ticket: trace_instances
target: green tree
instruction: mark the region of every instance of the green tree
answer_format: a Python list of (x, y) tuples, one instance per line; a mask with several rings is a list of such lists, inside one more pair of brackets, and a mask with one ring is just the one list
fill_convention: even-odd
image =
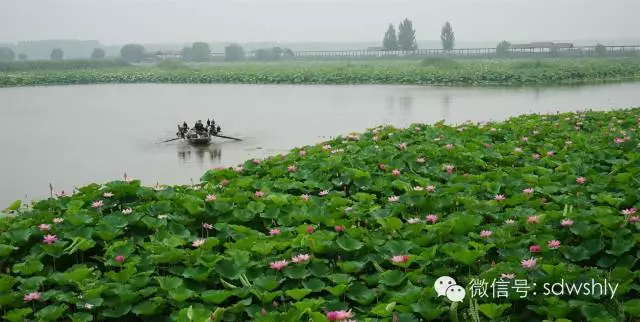
[(238, 44), (231, 44), (225, 47), (225, 60), (228, 61), (239, 61), (244, 59), (245, 55), (243, 47)]
[(141, 61), (145, 57), (146, 49), (142, 45), (138, 44), (128, 44), (121, 47), (120, 55), (122, 59), (128, 62), (136, 63)]
[(497, 44), (496, 49), (496, 55), (500, 57), (505, 57), (509, 55), (511, 46), (511, 43), (505, 40)]
[(455, 34), (450, 23), (447, 21), (442, 28), (441, 33), (441, 37), (442, 48), (447, 51), (451, 50), (454, 48), (455, 40)]
[(91, 58), (94, 59), (103, 59), (105, 56), (105, 52), (103, 49), (99, 48), (95, 48), (92, 52), (91, 54)]
[(27, 60), (28, 58), (28, 56), (26, 54), (22, 53), (21, 52), (18, 56), (18, 59), (22, 61)]
[(595, 46), (595, 48), (594, 50), (596, 54), (601, 55), (606, 55), (608, 51), (606, 46), (603, 45), (599, 43)]
[(193, 61), (200, 62), (206, 62), (210, 60), (210, 57), (211, 51), (208, 43), (202, 42), (195, 42), (192, 46), (191, 54), (191, 58)]
[(63, 60), (64, 54), (62, 50), (63, 49), (55, 48), (57, 49), (53, 49), (50, 55), (51, 60)]
[(408, 19), (406, 19), (402, 22), (401, 22), (398, 28), (398, 45), (400, 49), (409, 51), (410, 50), (417, 50), (417, 45), (415, 37), (415, 31), (413, 28), (412, 22)]
[(191, 47), (186, 47), (186, 46), (181, 50), (182, 58), (185, 61), (193, 61), (193, 48)]
[(7, 47), (0, 47), (0, 61), (13, 61), (15, 58), (15, 54), (13, 50)]
[(389, 26), (386, 32), (385, 33), (383, 40), (383, 49), (386, 50), (397, 50), (398, 46), (398, 38), (396, 34), (396, 30), (393, 24), (389, 24)]

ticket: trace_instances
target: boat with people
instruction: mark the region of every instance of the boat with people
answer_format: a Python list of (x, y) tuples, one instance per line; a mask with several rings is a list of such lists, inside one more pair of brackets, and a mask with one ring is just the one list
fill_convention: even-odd
[(240, 141), (240, 139), (235, 138), (222, 135), (222, 130), (219, 124), (216, 124), (214, 120), (207, 120), (206, 126), (202, 121), (198, 120), (191, 129), (190, 129), (185, 120), (181, 125), (178, 125), (178, 131), (176, 134), (177, 138), (171, 140), (184, 139), (189, 143), (195, 145), (206, 145), (211, 143), (213, 136), (218, 137)]

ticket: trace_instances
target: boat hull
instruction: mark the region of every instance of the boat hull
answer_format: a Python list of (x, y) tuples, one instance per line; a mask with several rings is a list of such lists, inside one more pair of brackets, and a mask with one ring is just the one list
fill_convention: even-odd
[(198, 145), (206, 145), (211, 143), (211, 138), (209, 137), (207, 138), (188, 138), (186, 139), (189, 144)]

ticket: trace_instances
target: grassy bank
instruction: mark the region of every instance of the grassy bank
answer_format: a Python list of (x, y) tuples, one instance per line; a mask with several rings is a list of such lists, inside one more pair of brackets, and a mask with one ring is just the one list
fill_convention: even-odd
[(52, 71), (66, 71), (92, 69), (110, 69), (127, 67), (131, 67), (131, 64), (121, 60), (88, 60), (66, 60), (56, 61), (52, 60), (46, 61), (24, 61), (4, 62), (0, 62), (0, 73), (25, 72)]
[(0, 87), (46, 85), (110, 83), (205, 83), (272, 84), (401, 84), (424, 85), (535, 85), (573, 83), (588, 83), (610, 81), (628, 81), (640, 79), (640, 58), (627, 58), (625, 59), (563, 59), (538, 61), (516, 60), (467, 60), (429, 59), (421, 62), (409, 61), (382, 61), (339, 63), (332, 62), (247, 63), (190, 66), (179, 63), (165, 63), (164, 67), (111, 68), (74, 70), (55, 70), (0, 73)]
[[(449, 275), (468, 292), (457, 313), (461, 320), (472, 321), (468, 313), (476, 311), (483, 319), (523, 321), (629, 321), (640, 316), (638, 247), (640, 170), (639, 138), (640, 108), (626, 110), (512, 118), (502, 123), (453, 127), (416, 125), (406, 129), (378, 128), (264, 160), (251, 160), (236, 168), (209, 170), (198, 185), (148, 188), (129, 178), (101, 185), (95, 184), (81, 188), (73, 195), (47, 199), (0, 221), (0, 311), (6, 320), (147, 321), (326, 321), (349, 310), (358, 321), (387, 321), (396, 316), (399, 321), (448, 320), (451, 302), (432, 288), (438, 276)], [(562, 281), (572, 283), (596, 281), (617, 284), (615, 296), (573, 295), (555, 296), (544, 293), (543, 285)], [(483, 280), (490, 285), (496, 278), (505, 278), (508, 299), (490, 296), (477, 298), (478, 310), (470, 310), (472, 280)]]

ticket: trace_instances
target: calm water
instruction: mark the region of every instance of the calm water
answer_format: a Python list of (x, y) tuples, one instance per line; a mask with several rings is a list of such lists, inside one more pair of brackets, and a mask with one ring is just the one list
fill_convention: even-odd
[[(430, 123), (443, 119), (451, 123), (473, 120), (498, 120), (520, 114), (640, 106), (640, 83), (591, 86), (535, 89), (442, 88), (386, 86), (266, 86), (240, 85), (97, 85), (0, 89), (0, 140), (2, 164), (0, 168), (0, 210), (12, 200), (48, 197), (50, 183), (58, 190), (69, 191), (75, 186), (121, 178), (124, 171), (148, 185), (189, 183), (191, 179), (197, 182), (203, 172), (216, 165), (234, 165), (250, 158), (285, 152), (291, 148), (319, 142), (329, 137), (383, 124), (405, 126), (415, 122)], [(175, 136), (177, 123), (186, 120), (191, 124), (194, 120), (210, 118), (220, 122), (226, 135), (243, 138), (242, 142), (221, 140), (207, 148), (193, 148), (181, 142), (157, 143)]]

